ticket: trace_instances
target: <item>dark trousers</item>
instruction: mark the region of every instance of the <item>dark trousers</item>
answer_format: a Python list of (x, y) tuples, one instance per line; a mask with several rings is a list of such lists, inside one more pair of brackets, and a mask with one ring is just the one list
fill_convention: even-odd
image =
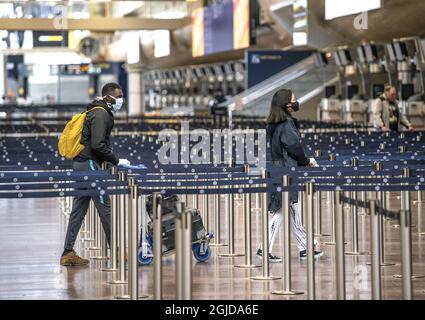
[[(77, 236), (87, 212), (91, 200), (93, 200), (101, 221), (110, 248), (111, 213), (110, 196), (103, 195), (91, 197), (89, 196), (74, 197), (72, 210), (70, 214), (64, 248), (66, 250), (72, 250), (74, 246)], [(84, 162), (80, 162), (74, 161), (73, 166), (74, 171), (94, 171), (100, 169), (99, 165), (93, 160), (89, 160)]]

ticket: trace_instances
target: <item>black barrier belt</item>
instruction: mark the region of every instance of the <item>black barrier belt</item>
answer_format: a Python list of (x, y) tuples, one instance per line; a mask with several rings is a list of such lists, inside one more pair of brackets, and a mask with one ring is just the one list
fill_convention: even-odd
[[(236, 186), (224, 188), (221, 184), (219, 188), (211, 187), (184, 188), (175, 186), (152, 187), (151, 188), (141, 185), (140, 190), (141, 194), (152, 194), (153, 192), (157, 192), (168, 195), (175, 194), (220, 194), (253, 193), (290, 192), (303, 191), (304, 185), (284, 187), (278, 186), (256, 187), (251, 186), (247, 187), (243, 185), (238, 188)], [(404, 185), (391, 185), (377, 186), (373, 185), (369, 186), (354, 186), (350, 185), (346, 186), (336, 186), (332, 184), (330, 185), (314, 185), (315, 191), (370, 191), (374, 192), (379, 191), (418, 191), (425, 190), (425, 185), (418, 185), (414, 186)]]
[[(243, 185), (239, 186), (222, 185), (218, 186), (200, 186), (196, 188), (191, 187), (185, 188), (174, 185), (170, 185), (158, 187), (145, 187), (142, 183), (140, 190), (142, 194), (150, 194), (154, 192), (159, 192), (165, 194), (217, 194), (256, 193), (287, 192), (304, 191), (304, 185), (296, 185), (285, 187), (268, 185), (267, 187), (263, 186), (256, 187)], [(326, 185), (315, 184), (315, 191), (420, 191), (425, 190), (425, 185), (394, 185), (374, 186), (376, 185), (366, 186), (362, 185), (358, 186), (349, 185), (345, 186), (335, 186), (334, 184)], [(87, 190), (40, 192), (24, 192), (13, 190), (13, 192), (0, 192), (0, 198), (11, 198), (34, 197), (32, 198), (47, 197), (78, 196), (93, 196), (113, 193), (118, 190), (111, 189), (101, 190), (104, 193), (99, 193), (99, 190), (91, 190)], [(128, 193), (127, 188), (123, 189)]]
[(4, 193), (0, 192), (0, 198), (6, 198), (10, 199), (15, 198), (49, 198), (64, 197), (68, 196), (73, 197), (92, 197), (104, 195), (125, 195), (130, 193), (127, 187), (125, 189), (89, 190), (64, 191), (54, 191), (32, 192), (10, 192)]
[(158, 181), (172, 179), (170, 180), (175, 180), (179, 179), (183, 180), (192, 179), (211, 179), (242, 178), (246, 179), (253, 178), (258, 178), (259, 174), (254, 172), (249, 174), (248, 173), (234, 172), (216, 172), (204, 173), (189, 173), (185, 174), (169, 173), (159, 173), (137, 174), (129, 174), (129, 176), (135, 176), (138, 180), (143, 181)]
[[(425, 177), (371, 177), (341, 177), (337, 178), (333, 177), (293, 177), (292, 183), (295, 184), (303, 183), (307, 182), (333, 184), (337, 184), (341, 185), (346, 184), (383, 184), (412, 183), (425, 183)], [(279, 184), (282, 180), (278, 178), (274, 178), (272, 179), (268, 179), (268, 183), (274, 183)]]
[(90, 182), (63, 182), (31, 183), (22, 183), (4, 184), (0, 184), (0, 191), (25, 190), (37, 190), (60, 189), (85, 189), (98, 188), (121, 187), (127, 187), (129, 182), (123, 181), (92, 181)]
[[(344, 178), (348, 176), (358, 177), (361, 176), (371, 176), (376, 178), (381, 176), (390, 177), (402, 176), (403, 172), (402, 170), (391, 169), (379, 171), (369, 170), (361, 170), (347, 167), (345, 168), (334, 168), (323, 170), (311, 170), (307, 171), (302, 169), (297, 168), (293, 170), (289, 168), (279, 168), (274, 168), (269, 171), (271, 179), (277, 179), (270, 182), (280, 181), (282, 175), (289, 175), (294, 178), (323, 178), (327, 177), (334, 178)], [(257, 176), (260, 174), (254, 171), (248, 174), (248, 173), (230, 171), (230, 172), (225, 171), (195, 172), (188, 171), (184, 174), (176, 172), (175, 173), (169, 172), (146, 172), (146, 170), (143, 172), (134, 172), (131, 174), (138, 174), (137, 179), (142, 180), (165, 179), (171, 175), (177, 179), (187, 179), (193, 176), (199, 176), (197, 178), (207, 177), (209, 174), (208, 178), (215, 178), (214, 175), (218, 178), (225, 177), (224, 174), (228, 174), (234, 177), (244, 177)], [(411, 170), (411, 176), (424, 176), (425, 171)], [(160, 177), (163, 174), (164, 178)]]
[[(365, 168), (351, 167), (295, 167), (291, 168), (283, 167), (268, 167), (267, 169), (272, 177), (275, 176), (281, 176), (282, 174), (286, 174), (296, 176), (313, 176), (317, 175), (322, 176), (346, 176), (350, 175), (357, 176), (361, 175), (364, 176), (374, 176), (397, 175), (402, 175), (402, 168), (398, 168), (384, 169), (380, 171), (374, 170), (372, 167), (368, 169)], [(411, 174), (413, 175), (417, 173), (417, 170), (411, 170)], [(425, 168), (424, 166), (421, 168)]]
[[(138, 180), (139, 184), (145, 187), (183, 187), (206, 187), (240, 185), (245, 185), (266, 184), (272, 185), (273, 184), (280, 185), (279, 180), (275, 179), (274, 180), (257, 178), (243, 177), (239, 178), (229, 177), (216, 178), (218, 177), (206, 178), (198, 178), (174, 179), (170, 177), (169, 179)], [(354, 179), (341, 178), (337, 179), (332, 178), (328, 179), (305, 179), (308, 181), (304, 181), (301, 179), (295, 179), (292, 184), (292, 186), (302, 185), (306, 182), (312, 182), (318, 185), (327, 185), (350, 186), (350, 185), (357, 186), (368, 185), (372, 187), (394, 185), (406, 183), (415, 184), (419, 184), (424, 181), (423, 178), (403, 178), (393, 178), (389, 179), (385, 178), (364, 181), (362, 178)]]
[(240, 165), (235, 167), (219, 166), (199, 164), (184, 165), (180, 164), (177, 165), (173, 164), (168, 165), (160, 166), (155, 165), (154, 167), (150, 168), (148, 173), (146, 169), (133, 169), (123, 170), (129, 173), (141, 174), (162, 173), (180, 174), (187, 173), (187, 174), (194, 173), (192, 174), (201, 173), (209, 173), (232, 172), (243, 172), (244, 167)]
[(46, 170), (67, 170), (72, 169), (72, 164), (70, 163), (66, 164), (60, 163), (55, 164), (45, 165), (17, 165), (10, 166), (12, 165), (5, 166), (0, 164), (0, 171), (18, 171), (16, 170), (23, 171)]
[(26, 172), (19, 171), (19, 172), (0, 172), (0, 178), (7, 177), (19, 178), (34, 177), (63, 177), (67, 178), (82, 177), (86, 177), (84, 176), (103, 178), (107, 179), (115, 176), (110, 174), (108, 171), (98, 170), (94, 171), (60, 171), (54, 172), (48, 171)]
[[(400, 221), (400, 214), (399, 212), (391, 211), (385, 209), (379, 206), (379, 203), (375, 203), (375, 207), (376, 211), (377, 212), (383, 215), (387, 218)], [(369, 203), (364, 201), (359, 200), (355, 200), (351, 198), (341, 195), (340, 199), (342, 203), (347, 203), (354, 206), (359, 207), (365, 208), (365, 209), (369, 210)]]
[(44, 176), (38, 177), (40, 176), (26, 177), (6, 177), (0, 178), (0, 183), (13, 183), (34, 182), (51, 182), (56, 181), (60, 182), (69, 181), (73, 181), (82, 182), (86, 181), (109, 180), (114, 180), (118, 177), (115, 175), (87, 175), (81, 176), (73, 176), (75, 177), (65, 175), (61, 176)]

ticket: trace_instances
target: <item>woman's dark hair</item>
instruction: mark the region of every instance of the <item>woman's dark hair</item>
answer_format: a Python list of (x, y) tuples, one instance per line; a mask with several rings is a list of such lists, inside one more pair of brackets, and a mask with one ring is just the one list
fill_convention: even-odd
[(291, 102), (292, 96), (292, 91), (287, 89), (281, 89), (275, 93), (272, 99), (271, 106), (269, 114), (267, 118), (267, 123), (279, 123), (284, 121), (287, 119), (287, 115), (283, 107), (289, 103)]

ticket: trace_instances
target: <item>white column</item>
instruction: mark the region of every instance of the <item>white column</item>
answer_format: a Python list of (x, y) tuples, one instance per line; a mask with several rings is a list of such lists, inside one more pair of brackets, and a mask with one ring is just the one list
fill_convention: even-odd
[(127, 65), (128, 89), (128, 110), (130, 116), (142, 115), (145, 111), (144, 92), (143, 73), (143, 69), (137, 66)]
[(5, 93), (6, 80), (5, 63), (5, 55), (0, 53), (0, 99)]

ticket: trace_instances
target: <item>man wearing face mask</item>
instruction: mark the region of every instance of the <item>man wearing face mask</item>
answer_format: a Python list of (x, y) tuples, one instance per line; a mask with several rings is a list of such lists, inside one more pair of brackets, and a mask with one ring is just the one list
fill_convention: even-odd
[[(275, 93), (272, 99), (271, 106), (267, 120), (267, 125), (266, 130), (270, 145), (270, 150), (271, 158), (267, 161), (274, 167), (283, 167), (290, 168), (300, 166), (306, 166), (313, 167), (318, 165), (314, 158), (308, 158), (305, 153), (303, 148), (297, 119), (292, 116), (293, 112), (299, 111), (299, 104), (291, 90), (281, 89)], [(307, 256), (307, 239), (306, 232), (301, 222), (301, 208), (297, 192), (290, 192), (290, 226), (299, 251), (299, 256), (301, 260), (306, 260)], [(269, 229), (269, 260), (272, 262), (280, 262), (282, 258), (272, 255), (272, 249), (282, 221), (282, 196), (280, 192), (273, 192), (268, 195), (268, 211), (272, 212), (273, 216), (270, 222)], [(321, 257), (323, 252), (315, 249), (314, 254), (315, 258)], [(263, 253), (261, 247), (257, 251), (257, 255), (262, 256)], [(314, 245), (318, 245), (317, 240)]]
[[(116, 165), (130, 165), (129, 161), (125, 159), (119, 159), (113, 152), (110, 145), (110, 135), (114, 125), (114, 113), (120, 110), (123, 104), (123, 93), (121, 87), (116, 83), (108, 83), (102, 89), (102, 97), (96, 98), (87, 108), (87, 112), (82, 131), (81, 144), (86, 147), (73, 160), (73, 171), (91, 171), (100, 170), (102, 163), (106, 162)], [(111, 216), (110, 201), (109, 196), (102, 195), (93, 197), (74, 197), (72, 211), (70, 214), (64, 249), (60, 263), (64, 266), (76, 266), (87, 265), (89, 261), (78, 256), (73, 249), (80, 228), (88, 209), (90, 201), (93, 200), (99, 214), (101, 221), (109, 245), (110, 247), (110, 232), (111, 228), (110, 224)]]

